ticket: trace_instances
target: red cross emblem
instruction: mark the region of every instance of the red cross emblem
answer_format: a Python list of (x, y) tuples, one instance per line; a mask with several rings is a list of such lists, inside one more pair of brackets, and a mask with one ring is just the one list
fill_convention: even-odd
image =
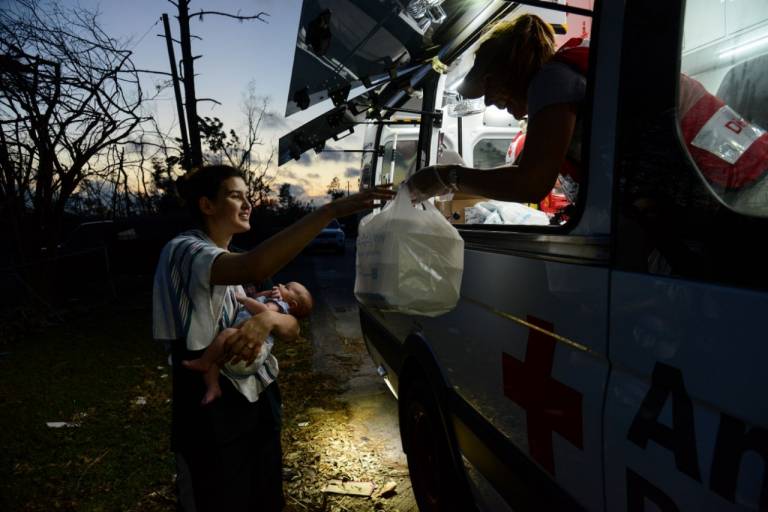
[[(554, 476), (554, 462), (552, 438), (552, 432), (558, 433), (579, 449), (583, 449), (582, 403), (582, 394), (558, 381), (551, 378), (551, 374), (556, 342), (554, 338), (536, 329), (529, 329), (525, 362), (520, 361), (506, 353), (502, 353), (504, 395), (526, 410), (528, 441), (530, 456)], [(548, 332), (554, 332), (554, 325), (529, 315), (528, 322)]]

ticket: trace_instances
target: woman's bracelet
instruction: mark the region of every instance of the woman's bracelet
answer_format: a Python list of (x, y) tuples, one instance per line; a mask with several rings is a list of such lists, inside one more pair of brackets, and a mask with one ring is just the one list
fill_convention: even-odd
[(455, 192), (459, 190), (458, 181), (458, 167), (453, 165), (448, 168), (446, 176), (447, 180), (443, 180), (437, 168), (434, 168), (437, 181), (442, 187), (451, 191), (451, 192)]
[(454, 192), (458, 191), (459, 189), (458, 170), (458, 166), (453, 165), (449, 168), (448, 173), (448, 187)]

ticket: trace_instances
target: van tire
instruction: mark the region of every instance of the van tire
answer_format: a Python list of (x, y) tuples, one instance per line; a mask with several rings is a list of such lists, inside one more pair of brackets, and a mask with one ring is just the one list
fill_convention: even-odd
[(408, 468), (413, 489), (420, 512), (446, 512), (459, 511), (466, 512), (474, 509), (463, 475), (458, 474), (452, 457), (448, 439), (442, 423), (437, 401), (428, 384), (424, 380), (418, 379), (409, 383), (404, 400), (404, 429), (406, 438)]

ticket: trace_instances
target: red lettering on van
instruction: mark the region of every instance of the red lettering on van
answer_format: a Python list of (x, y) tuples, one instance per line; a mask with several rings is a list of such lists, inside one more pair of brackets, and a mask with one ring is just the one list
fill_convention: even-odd
[[(504, 395), (526, 410), (528, 446), (531, 457), (554, 476), (554, 459), (552, 439), (552, 432), (556, 432), (581, 450), (583, 445), (582, 394), (551, 377), (556, 342), (554, 338), (536, 329), (530, 329), (528, 339), (525, 362), (522, 362), (506, 353), (502, 353)], [(528, 316), (528, 322), (550, 332), (554, 332), (553, 325), (537, 318)]]

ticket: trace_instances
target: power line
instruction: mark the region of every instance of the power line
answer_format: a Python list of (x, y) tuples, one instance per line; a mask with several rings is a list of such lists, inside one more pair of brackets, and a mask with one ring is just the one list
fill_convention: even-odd
[(133, 52), (135, 49), (153, 29), (156, 25), (160, 22), (161, 18), (158, 18), (145, 32), (141, 37), (133, 46), (130, 51)]

